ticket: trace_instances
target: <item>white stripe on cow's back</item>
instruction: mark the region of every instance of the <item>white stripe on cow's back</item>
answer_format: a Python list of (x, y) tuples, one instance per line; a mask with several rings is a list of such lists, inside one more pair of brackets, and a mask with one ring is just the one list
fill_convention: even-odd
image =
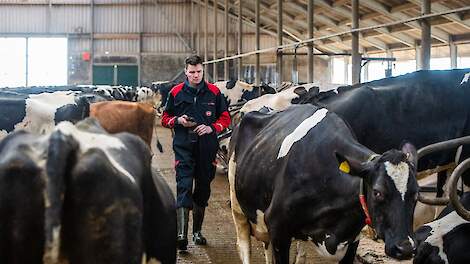
[(132, 183), (136, 183), (134, 177), (117, 162), (111, 154), (110, 151), (112, 149), (120, 150), (124, 150), (125, 146), (122, 141), (115, 137), (104, 134), (98, 133), (93, 133), (77, 129), (71, 122), (65, 121), (57, 125), (56, 129), (67, 135), (69, 135), (79, 142), (81, 154), (90, 149), (94, 148), (103, 150), (107, 157), (111, 163), (116, 169), (127, 177)]
[(400, 162), (400, 163), (396, 165), (391, 163), (387, 161), (387, 162), (384, 163), (387, 174), (390, 176), (394, 183), (398, 191), (400, 192), (402, 200), (404, 201), (404, 197), (406, 193), (407, 189), (407, 185), (409, 176), (409, 167), (407, 163), (405, 162)]
[(76, 105), (74, 92), (66, 91), (57, 91), (59, 92), (50, 93), (32, 94), (25, 100), (26, 106), (24, 119), (19, 123), (15, 125), (15, 130), (24, 129), (30, 132), (43, 134), (51, 132), (54, 128), (55, 124), (54, 120), (57, 109), (63, 106), (73, 104), (71, 105)]
[(443, 236), (458, 226), (463, 224), (470, 223), (470, 222), (465, 220), (458, 215), (455, 211), (454, 211), (440, 219), (438, 219), (430, 223), (423, 225), (431, 227), (430, 236), (427, 237), (424, 242), (426, 242), (433, 246), (438, 248), (439, 250), (438, 254), (441, 258), (446, 264), (448, 263), (448, 259), (443, 247)]
[(294, 143), (300, 140), (314, 127), (320, 122), (324, 119), (328, 111), (326, 108), (323, 108), (318, 110), (311, 116), (304, 120), (293, 132), (286, 136), (281, 145), (278, 155), (278, 159), (283, 157), (287, 155), (291, 148)]
[(464, 83), (469, 81), (470, 77), (470, 72), (468, 73), (466, 73), (463, 78), (460, 84), (464, 84)]

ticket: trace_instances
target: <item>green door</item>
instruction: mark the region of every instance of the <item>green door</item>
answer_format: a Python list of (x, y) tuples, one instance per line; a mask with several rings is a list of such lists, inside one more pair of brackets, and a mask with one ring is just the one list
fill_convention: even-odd
[(93, 69), (93, 84), (96, 85), (113, 85), (114, 83), (114, 67), (113, 65), (107, 66), (95, 66), (94, 64)]
[(138, 87), (138, 66), (130, 65), (118, 65), (117, 70), (117, 85), (132, 86), (136, 87), (137, 85)]
[(138, 66), (132, 65), (93, 65), (93, 85), (115, 85), (134, 86), (138, 86)]

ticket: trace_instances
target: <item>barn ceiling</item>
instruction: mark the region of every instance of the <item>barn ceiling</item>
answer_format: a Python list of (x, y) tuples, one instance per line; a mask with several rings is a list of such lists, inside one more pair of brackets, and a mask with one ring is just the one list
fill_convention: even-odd
[[(419, 20), (408, 23), (366, 31), (360, 34), (360, 45), (364, 51), (371, 52), (392, 49), (412, 49), (421, 40), (421, 32)], [(360, 27), (366, 27), (389, 23), (416, 17), (421, 15), (421, 0), (359, 0)], [(314, 0), (314, 37), (325, 36), (350, 30), (352, 13), (351, 8), (351, 0)], [(431, 22), (432, 28), (431, 32), (433, 45), (447, 45), (451, 42), (470, 42), (470, 11), (465, 11), (432, 18)], [(285, 38), (295, 39), (307, 39), (307, 0), (283, 0), (283, 26)], [(277, 0), (261, 0), (260, 4), (261, 26), (266, 29), (276, 33), (277, 15)], [(316, 43), (317, 49), (333, 52), (350, 50), (352, 37), (348, 34)], [(436, 13), (464, 7), (470, 6), (470, 0), (431, 0), (431, 13)], [(255, 1), (243, 1), (244, 8), (242, 16), (254, 21), (255, 7)], [(230, 1), (230, 10), (232, 14), (238, 15), (238, 0)], [(215, 0), (223, 11), (224, 0)]]

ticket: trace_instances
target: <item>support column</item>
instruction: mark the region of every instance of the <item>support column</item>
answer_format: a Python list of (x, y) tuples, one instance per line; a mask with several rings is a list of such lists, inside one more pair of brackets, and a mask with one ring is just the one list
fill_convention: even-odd
[[(351, 81), (352, 79), (352, 84), (356, 84), (360, 82), (361, 55), (359, 53), (359, 34), (358, 32), (354, 32), (353, 34), (352, 32), (352, 70), (351, 75), (352, 73)], [(352, 29), (356, 29), (359, 28), (359, 0), (352, 0)]]
[[(431, 47), (431, 30), (430, 23), (428, 19), (425, 19), (421, 20), (421, 69), (425, 70), (429, 70), (430, 69)], [(422, 0), (422, 4), (421, 9), (423, 15), (428, 14), (430, 14), (431, 8), (431, 4), (430, 0)]]
[[(308, 79), (308, 83), (313, 83), (314, 81), (314, 57), (313, 52), (314, 54), (314, 49), (313, 42), (309, 42), (307, 46), (308, 52), (308, 74), (307, 72)], [(313, 0), (309, 0), (308, 3), (307, 17), (308, 21), (308, 37), (309, 39), (313, 38), (313, 29), (314, 23), (313, 19), (314, 13), (314, 2)]]
[(457, 67), (458, 49), (456, 44), (451, 40), (449, 43), (450, 52), (451, 68), (452, 69), (456, 69)]
[[(204, 32), (204, 60), (207, 61), (208, 61), (208, 17), (209, 13), (208, 4), (208, 0), (205, 0), (205, 13)], [(206, 63), (204, 66), (204, 76), (206, 81), (209, 81), (208, 70), (209, 67)]]
[[(260, 0), (256, 0), (255, 9), (255, 13), (256, 31), (256, 50), (260, 50)], [(255, 85), (260, 85), (260, 81), (261, 77), (260, 72), (260, 54), (258, 53), (256, 54), (255, 71)]]
[(349, 83), (349, 56), (345, 56), (344, 59), (344, 83), (347, 84)]
[[(217, 4), (217, 0), (214, 0), (214, 6), (213, 13), (214, 19), (213, 17), (214, 22), (213, 41), (213, 46), (214, 44), (213, 51), (213, 58), (214, 60), (217, 59), (217, 8), (218, 10)], [(217, 64), (218, 63), (213, 63), (213, 82), (217, 82), (218, 81)]]
[(138, 50), (138, 85), (141, 86), (142, 74), (142, 55), (143, 45), (142, 34), (144, 31), (144, 12), (143, 8), (142, 1), (139, 1), (139, 6), (138, 4), (139, 10), (139, 31)]
[[(242, 13), (242, 0), (239, 0), (238, 11), (239, 16), (238, 19), (238, 53), (239, 55), (243, 53), (242, 43), (243, 35)], [(238, 80), (243, 80), (243, 61), (241, 57), (238, 60)]]
[[(277, 6), (278, 10), (277, 15), (277, 42), (278, 46), (284, 45), (283, 44), (283, 34), (282, 30), (283, 24), (283, 13), (282, 4), (283, 0), (277, 0)], [(283, 78), (282, 79), (283, 71), (283, 58), (282, 51), (279, 50), (277, 53), (277, 82), (279, 86), (282, 84)]]
[(189, 17), (190, 25), (190, 44), (193, 51), (194, 53), (195, 49), (194, 32), (195, 17), (196, 18), (199, 16), (195, 15), (195, 12), (194, 3), (195, 2), (191, 1), (190, 6), (190, 19)]
[(422, 63), (421, 56), (421, 51), (420, 47), (416, 42), (415, 44), (415, 54), (416, 68), (417, 72), (419, 70), (421, 70), (421, 61)]
[(90, 72), (90, 76), (91, 84), (93, 84), (93, 75), (94, 55), (94, 0), (90, 0)]
[[(391, 61), (387, 61), (387, 68), (385, 72), (385, 78), (392, 77), (393, 73), (393, 69), (392, 68), (393, 62)], [(388, 49), (386, 51), (386, 56), (387, 58), (391, 58), (393, 57), (393, 53), (392, 50)]]
[[(363, 70), (364, 76), (363, 74), (364, 77), (362, 81), (364, 82), (368, 82), (369, 78), (369, 66), (370, 62), (368, 63), (366, 63), (362, 68), (362, 72)], [(365, 53), (363, 53), (365, 58), (370, 57)]]
[(198, 55), (201, 55), (201, 26), (200, 15), (202, 11), (201, 6), (200, 4), (197, 4), (197, 13), (196, 38), (196, 51)]
[[(228, 41), (228, 19), (229, 21), (228, 12), (229, 7), (228, 4), (228, 0), (225, 0), (225, 4), (224, 9), (225, 7), (224, 18), (224, 45), (225, 43), (224, 52), (224, 57), (228, 57), (229, 42)], [(230, 61), (226, 60), (224, 62), (224, 79), (225, 81), (229, 80), (229, 62)]]

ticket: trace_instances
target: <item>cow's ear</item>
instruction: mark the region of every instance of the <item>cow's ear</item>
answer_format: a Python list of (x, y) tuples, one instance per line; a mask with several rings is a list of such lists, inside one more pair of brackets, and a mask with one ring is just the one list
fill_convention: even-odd
[(415, 147), (415, 146), (408, 142), (404, 142), (401, 146), (401, 150), (406, 156), (408, 161), (416, 167), (417, 165), (418, 156), (417, 155), (417, 151)]
[(72, 137), (57, 130), (50, 135), (47, 157), (46, 170), (47, 174), (46, 189), (46, 194), (48, 206), (46, 208), (45, 223), (46, 241), (45, 256), (52, 261), (56, 260), (58, 257), (55, 249), (53, 248), (57, 247), (58, 231), (60, 231), (60, 227), (62, 215), (62, 209), (65, 192), (66, 177), (72, 168), (76, 161), (76, 155), (78, 148), (78, 143)]
[(372, 168), (373, 166), (373, 162), (371, 161), (363, 161), (359, 160), (352, 156), (343, 155), (339, 153), (336, 153), (336, 157), (338, 162), (338, 169), (343, 172), (354, 176), (365, 177)]

